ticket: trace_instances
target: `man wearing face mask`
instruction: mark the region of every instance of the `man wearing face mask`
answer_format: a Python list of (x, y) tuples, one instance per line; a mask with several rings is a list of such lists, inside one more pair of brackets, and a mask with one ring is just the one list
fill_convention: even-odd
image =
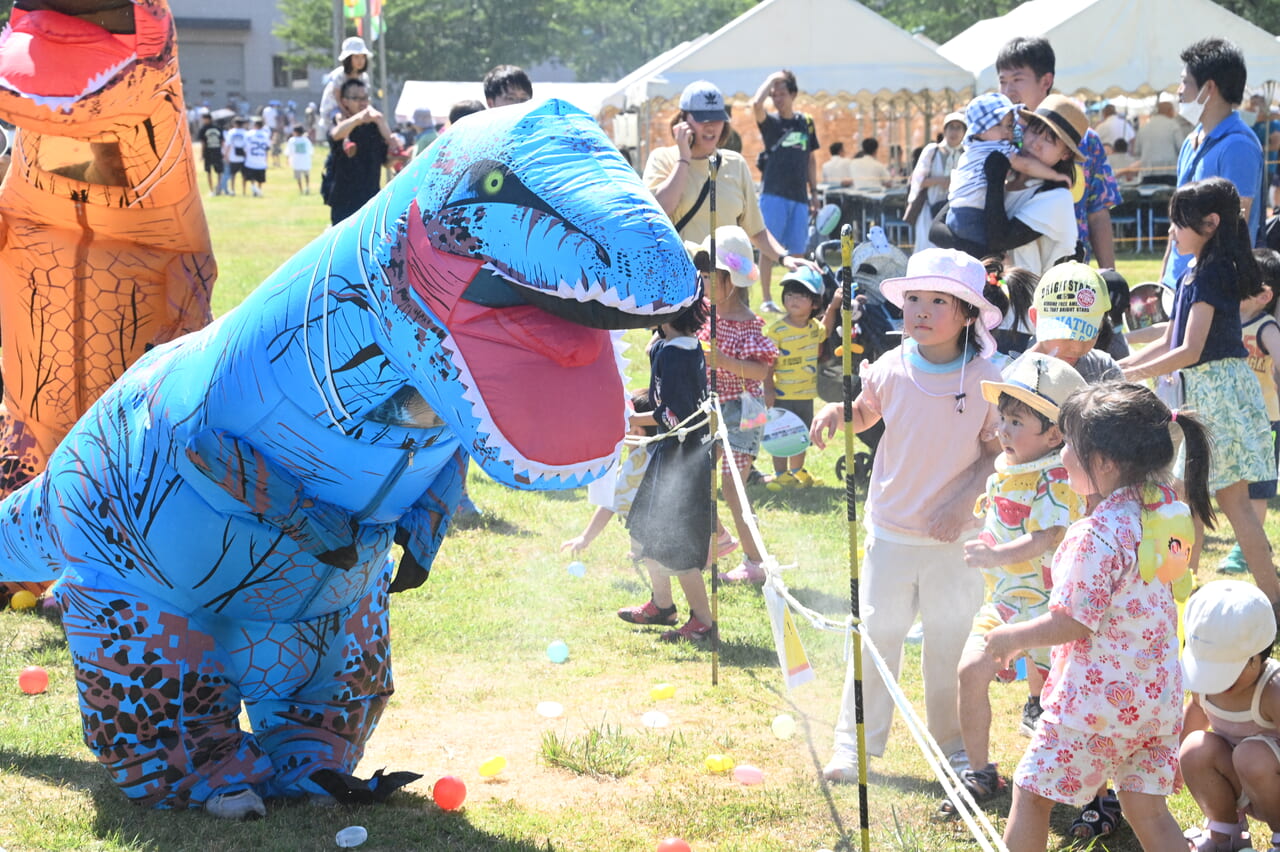
[[(1253, 241), (1257, 239), (1265, 206), (1261, 193), (1263, 188), (1263, 151), (1256, 134), (1235, 110), (1242, 103), (1247, 72), (1243, 54), (1235, 44), (1220, 38), (1208, 38), (1192, 44), (1180, 54), (1183, 67), (1179, 89), (1179, 113), (1195, 127), (1182, 144), (1178, 164), (1178, 186), (1212, 177), (1222, 177), (1231, 181), (1237, 189)], [(1174, 286), (1191, 259), (1190, 255), (1179, 254), (1170, 239), (1162, 280), (1168, 286)]]

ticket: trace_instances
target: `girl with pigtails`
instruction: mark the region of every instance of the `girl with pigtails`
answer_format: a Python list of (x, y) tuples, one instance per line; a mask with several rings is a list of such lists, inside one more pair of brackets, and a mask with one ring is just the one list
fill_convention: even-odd
[[(1179, 251), (1194, 258), (1178, 282), (1172, 316), (1161, 339), (1120, 362), (1127, 380), (1137, 381), (1180, 371), (1183, 394), (1182, 408), (1193, 411), (1204, 424), (1212, 445), (1209, 487), (1232, 527), (1254, 580), (1274, 606), (1280, 603), (1280, 584), (1261, 522), (1250, 508), (1248, 482), (1274, 480), (1277, 474), (1269, 447), (1270, 427), (1259, 382), (1248, 365), (1240, 327), (1240, 301), (1261, 291), (1261, 278), (1252, 253), (1252, 242), (1237, 190), (1229, 180), (1214, 177), (1180, 186), (1170, 201), (1170, 236)], [(1198, 534), (1191, 565), (1195, 570), (1201, 548)], [(1180, 449), (1176, 472), (1183, 469), (1185, 451)]]

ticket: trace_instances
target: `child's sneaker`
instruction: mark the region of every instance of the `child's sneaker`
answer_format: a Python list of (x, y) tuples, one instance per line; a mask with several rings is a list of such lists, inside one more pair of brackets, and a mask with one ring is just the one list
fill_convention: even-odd
[(839, 745), (835, 750), (832, 757), (823, 770), (823, 776), (828, 782), (850, 784), (858, 782), (858, 762), (856, 750)]
[(1043, 712), (1039, 697), (1029, 695), (1022, 710), (1020, 732), (1027, 737), (1032, 737), (1039, 720)]
[(675, 605), (665, 608), (658, 607), (651, 599), (642, 605), (627, 607), (618, 610), (617, 614), (619, 618), (629, 623), (644, 625), (661, 625), (668, 626), (675, 625), (678, 620), (677, 609)]
[(720, 573), (719, 578), (722, 582), (735, 583), (746, 583), (763, 584), (767, 575), (762, 563), (748, 558), (744, 556), (739, 566), (731, 571)]
[(815, 483), (815, 479), (805, 469), (801, 469), (792, 473), (797, 483), (798, 487), (803, 488), (807, 488), (812, 487)]
[(797, 476), (790, 471), (786, 471), (773, 476), (771, 480), (766, 484), (766, 488), (771, 491), (777, 492), (793, 488), (803, 487), (800, 482)]
[(694, 643), (700, 643), (710, 639), (715, 633), (715, 627), (702, 624), (695, 616), (691, 615), (687, 622), (678, 629), (664, 632), (660, 637), (660, 641), (673, 643), (682, 641)]
[(262, 800), (253, 790), (242, 790), (228, 793), (218, 793), (212, 796), (205, 802), (204, 807), (207, 813), (220, 819), (241, 820), (266, 816), (266, 809)]

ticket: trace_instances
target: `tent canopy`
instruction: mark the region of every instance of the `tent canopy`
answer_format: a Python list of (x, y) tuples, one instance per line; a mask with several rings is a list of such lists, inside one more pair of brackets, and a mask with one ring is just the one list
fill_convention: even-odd
[(1065, 93), (1106, 97), (1122, 94), (1146, 95), (1177, 88), (1182, 67), (1179, 53), (1192, 43), (1209, 36), (1225, 37), (1239, 46), (1246, 57), (1251, 88), (1280, 79), (1280, 45), (1274, 36), (1209, 0), (1083, 0), (1029, 0), (1004, 15), (977, 22), (940, 47), (938, 53), (975, 75), (977, 92), (998, 88), (995, 60), (1001, 46), (1016, 36), (1043, 36), (1052, 43), (1056, 56), (1055, 88)]
[[(410, 81), (405, 82), (395, 108), (395, 116), (398, 121), (409, 122), (415, 110), (421, 108), (429, 108), (436, 123), (446, 122), (450, 110), (455, 103), (464, 100), (477, 100), (484, 104), (483, 86), (477, 81)], [(557, 98), (568, 102), (593, 115), (601, 110), (606, 96), (615, 88), (615, 84), (594, 83), (540, 82), (534, 81), (535, 100)]]
[(875, 97), (929, 91), (962, 90), (972, 86), (971, 74), (855, 0), (764, 0), (714, 33), (674, 48), (615, 84), (612, 101), (621, 93), (626, 106), (638, 105), (653, 98), (676, 98), (688, 83), (704, 78), (716, 84), (728, 97), (754, 94), (767, 76), (780, 68), (789, 68), (796, 74), (801, 90), (810, 95), (842, 95), (867, 101)]

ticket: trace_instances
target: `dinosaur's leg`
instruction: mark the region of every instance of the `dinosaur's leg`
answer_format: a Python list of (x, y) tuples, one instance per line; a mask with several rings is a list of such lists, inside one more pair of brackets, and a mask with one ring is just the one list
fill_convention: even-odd
[(54, 591), (64, 611), (64, 624), (76, 671), (85, 741), (127, 797), (140, 804), (161, 808), (196, 807), (214, 794), (246, 789), (270, 779), (272, 763), (252, 737), (239, 729), (240, 694), (226, 651), (187, 617), (159, 599), (118, 587), (106, 589), (82, 582), (60, 584)]
[(299, 625), (299, 639), (320, 652), (313, 676), (290, 695), (245, 703), (258, 741), (270, 755), (276, 771), (265, 795), (323, 794), (324, 790), (309, 779), (312, 773), (324, 768), (348, 775), (353, 772), (393, 690), (389, 653), (387, 570), (377, 587), (355, 604), (332, 616)]

